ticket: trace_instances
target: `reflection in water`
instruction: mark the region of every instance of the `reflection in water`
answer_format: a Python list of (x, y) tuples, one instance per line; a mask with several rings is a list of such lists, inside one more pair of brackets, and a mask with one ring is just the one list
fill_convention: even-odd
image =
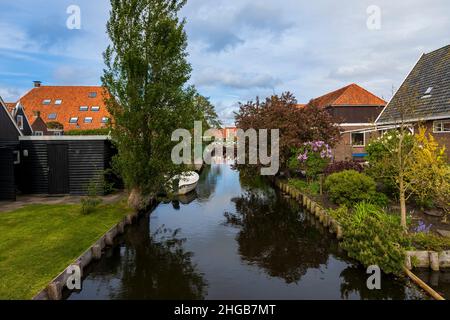
[[(137, 225), (128, 230), (125, 243), (108, 253), (107, 257), (101, 260), (98, 264), (93, 266), (95, 270), (90, 280), (83, 283), (83, 293), (93, 292), (93, 296), (83, 296), (83, 299), (92, 299), (96, 298), (107, 299), (203, 299), (205, 294), (206, 282), (191, 261), (192, 253), (185, 250), (183, 246), (186, 240), (179, 237), (179, 230), (173, 231), (163, 226), (151, 234), (149, 230), (149, 220), (147, 216)], [(70, 297), (77, 300), (77, 293)]]
[(109, 250), (106, 256), (91, 266), (83, 283), (83, 291), (67, 295), (69, 299), (367, 299), (397, 299), (422, 298), (421, 293), (401, 280), (383, 276), (382, 291), (367, 291), (366, 286), (367, 274), (341, 251), (336, 240), (310, 215), (302, 213), (301, 208), (293, 201), (284, 197), (262, 179), (254, 179), (257, 175), (240, 173), (225, 165), (215, 165), (203, 171), (196, 193), (190, 198), (159, 204), (151, 214), (141, 218), (138, 224), (130, 227), (115, 248)]
[(263, 191), (259, 190), (246, 192), (242, 196), (231, 200), (235, 203), (238, 214), (225, 213), (228, 223), (241, 227), (237, 239), (241, 258), (251, 264), (255, 264), (266, 271), (270, 276), (282, 278), (288, 283), (297, 283), (309, 268), (316, 268), (327, 263), (330, 248), (332, 241), (329, 236), (324, 236), (316, 229), (305, 223), (303, 215), (299, 215), (299, 208), (297, 203), (289, 201), (277, 196), (278, 195), (272, 189)]
[(450, 300), (450, 272), (447, 271), (443, 272), (437, 272), (429, 270), (424, 269), (420, 270), (414, 270), (414, 273), (425, 282), (428, 284), (445, 298)]

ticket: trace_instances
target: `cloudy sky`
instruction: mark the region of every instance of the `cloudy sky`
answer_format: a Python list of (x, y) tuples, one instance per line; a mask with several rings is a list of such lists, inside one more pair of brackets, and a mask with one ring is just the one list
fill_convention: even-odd
[[(421, 54), (450, 44), (450, 0), (415, 0), (401, 1), (379, 0), (349, 0), (343, 1), (321, 0), (310, 1), (294, 0), (189, 0), (181, 14), (187, 19), (186, 27), (189, 39), (189, 60), (193, 67), (191, 81), (202, 94), (212, 99), (224, 123), (233, 123), (233, 113), (238, 102), (287, 91), (294, 92), (299, 102), (307, 102), (312, 98), (351, 83), (357, 83), (381, 97), (389, 99), (393, 88), (398, 86)], [(7, 101), (14, 101), (31, 88), (32, 80), (40, 80), (49, 85), (99, 85), (103, 67), (102, 54), (108, 43), (105, 27), (109, 11), (109, 0), (0, 0), (0, 95)], [(71, 5), (78, 5), (81, 10), (81, 30), (71, 30), (66, 27), (67, 9)], [(367, 22), (373, 22), (373, 4), (381, 10), (381, 24), (379, 29), (368, 28)]]

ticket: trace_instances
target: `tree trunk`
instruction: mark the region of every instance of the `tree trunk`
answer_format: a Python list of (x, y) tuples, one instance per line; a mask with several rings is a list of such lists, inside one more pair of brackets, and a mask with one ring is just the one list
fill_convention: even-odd
[(128, 200), (128, 206), (131, 208), (136, 211), (140, 211), (144, 210), (149, 206), (151, 201), (151, 197), (143, 195), (140, 189), (136, 188), (133, 188), (130, 193)]
[(406, 206), (406, 200), (405, 198), (404, 183), (402, 178), (400, 181), (400, 200), (401, 218), (401, 225), (405, 230), (406, 232), (407, 228), (407, 222), (406, 217), (407, 219)]

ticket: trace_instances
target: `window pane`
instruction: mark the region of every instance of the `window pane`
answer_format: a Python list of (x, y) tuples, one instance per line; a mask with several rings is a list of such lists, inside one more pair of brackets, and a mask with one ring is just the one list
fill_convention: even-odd
[(89, 94), (89, 98), (96, 98), (97, 97), (97, 93), (95, 92), (90, 92)]
[(57, 99), (56, 101), (55, 99), (55, 105), (61, 105), (62, 104), (62, 100), (61, 99)]
[(77, 123), (78, 119), (79, 118), (74, 117), (72, 118), (70, 118), (70, 123)]
[(80, 106), (79, 110), (82, 111), (88, 111), (89, 107), (88, 109), (88, 106)]
[(96, 112), (100, 110), (100, 107), (98, 106), (92, 106), (91, 109), (91, 111), (95, 111)]
[(445, 121), (447, 122), (443, 122), (442, 125), (442, 130), (445, 132), (450, 132), (450, 121)]
[(108, 117), (103, 117), (102, 119), (102, 123), (107, 123), (109, 119)]
[(55, 113), (51, 113), (53, 114), (49, 114), (48, 119), (49, 119), (53, 120), (57, 118), (57, 114)]
[(45, 99), (45, 101), (44, 99), (42, 103), (45, 105), (49, 105), (51, 102), (51, 100), (49, 99)]
[(92, 123), (93, 119), (92, 117), (88, 117), (84, 118), (84, 123)]
[(352, 145), (355, 146), (363, 146), (364, 144), (364, 133), (352, 133), (352, 137), (351, 135), (352, 141)]

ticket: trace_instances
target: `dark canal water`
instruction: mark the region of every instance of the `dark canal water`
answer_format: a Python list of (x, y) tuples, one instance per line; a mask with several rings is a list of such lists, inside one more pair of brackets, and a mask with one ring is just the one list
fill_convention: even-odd
[(324, 229), (308, 215), (303, 213), (297, 203), (286, 198), (267, 184), (246, 179), (225, 164), (205, 168), (195, 194), (178, 202), (161, 204), (150, 214), (140, 219), (139, 223), (129, 228), (116, 247), (109, 250), (102, 260), (93, 264), (83, 282), (83, 290), (68, 295), (68, 299), (420, 299), (426, 297), (408, 282), (383, 275), (382, 280), (382, 290), (369, 291), (366, 286), (367, 276), (364, 269), (350, 259), (339, 249), (337, 241)]

